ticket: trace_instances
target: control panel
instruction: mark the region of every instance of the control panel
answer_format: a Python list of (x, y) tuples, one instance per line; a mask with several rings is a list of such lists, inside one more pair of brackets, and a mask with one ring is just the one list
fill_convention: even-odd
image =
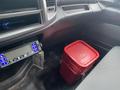
[(3, 68), (15, 63), (20, 61), (26, 58), (38, 53), (42, 50), (40, 45), (39, 41), (33, 41), (35, 42), (31, 42), (26, 44), (13, 49), (6, 52), (0, 53), (0, 68)]

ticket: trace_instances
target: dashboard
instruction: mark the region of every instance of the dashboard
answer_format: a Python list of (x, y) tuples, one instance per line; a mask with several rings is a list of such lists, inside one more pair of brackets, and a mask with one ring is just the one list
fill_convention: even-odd
[[(15, 0), (10, 0), (12, 1), (6, 0), (1, 0), (0, 3), (5, 5), (0, 5), (0, 43), (1, 47), (17, 41), (32, 37), (40, 34), (49, 29), (50, 27), (58, 22), (60, 22), (64, 19), (69, 17), (86, 13), (90, 13), (95, 11), (99, 11), (100, 9), (97, 4), (89, 4), (91, 3), (87, 0), (49, 0), (19, 0), (21, 1)], [(96, 2), (95, 0), (91, 0), (91, 2)], [(12, 4), (14, 3), (15, 5)], [(18, 4), (19, 2), (19, 6)]]
[(51, 21), (54, 17), (55, 19), (56, 11), (56, 0), (52, 0), (52, 2), (50, 2), (50, 0), (20, 0), (21, 1), (15, 0), (10, 0), (12, 1), (6, 0), (1, 0), (0, 3), (0, 43), (1, 41), (3, 46), (5, 44), (2, 42), (6, 41), (16, 38), (16, 36), (19, 37), (22, 35), (27, 33), (28, 34), (35, 31), (35, 32), (39, 30), (38, 29), (42, 28), (46, 23)]

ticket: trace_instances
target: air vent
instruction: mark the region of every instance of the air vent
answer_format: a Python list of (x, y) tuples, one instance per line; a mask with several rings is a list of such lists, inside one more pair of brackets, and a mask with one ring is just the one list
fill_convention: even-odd
[(55, 6), (56, 2), (56, 0), (46, 0), (47, 4), (47, 7)]

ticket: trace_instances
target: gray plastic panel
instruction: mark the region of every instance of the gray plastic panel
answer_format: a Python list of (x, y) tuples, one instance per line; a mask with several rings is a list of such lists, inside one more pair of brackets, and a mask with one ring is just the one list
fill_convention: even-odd
[(74, 4), (78, 4), (87, 3), (87, 5), (89, 1), (87, 0), (58, 0), (58, 4), (63, 5)]
[(120, 82), (120, 69), (119, 71), (120, 67), (120, 54), (119, 56), (120, 51), (120, 47), (114, 47), (101, 61), (90, 73), (77, 88), (76, 90), (120, 90), (120, 84), (119, 86)]

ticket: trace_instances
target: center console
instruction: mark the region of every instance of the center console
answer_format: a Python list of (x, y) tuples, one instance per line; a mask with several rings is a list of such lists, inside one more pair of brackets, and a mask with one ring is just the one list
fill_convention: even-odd
[[(57, 6), (56, 0), (0, 0), (0, 77), (0, 88), (4, 90), (10, 87), (23, 78), (29, 71), (34, 66), (40, 69), (41, 71), (44, 67), (44, 52), (42, 49), (40, 38), (41, 33), (40, 32), (42, 29), (46, 27), (53, 22), (53, 18), (54, 20), (56, 16), (56, 4)], [(34, 38), (31, 37), (34, 35)], [(39, 32), (39, 36), (37, 35)]]
[[(5, 47), (1, 48), (0, 55), (0, 77), (1, 75), (0, 80), (0, 88), (1, 88), (0, 90), (8, 90), (8, 88), (10, 89), (11, 90), (10, 88), (12, 87), (15, 89), (12, 90), (14, 90), (18, 90), (22, 87), (18, 86), (17, 87), (20, 87), (17, 89), (16, 88), (16, 85), (17, 83), (18, 85), (20, 81), (21, 83), (21, 80), (24, 80), (24, 81), (22, 81), (24, 83), (28, 83), (27, 80), (25, 80), (24, 79), (24, 78), (27, 79), (31, 76), (31, 72), (32, 74), (32, 78), (36, 76), (34, 75), (33, 74), (36, 74), (37, 75), (39, 71), (45, 70), (44, 69), (44, 61), (45, 63), (44, 55), (44, 51), (42, 49), (42, 44), (38, 41), (40, 40), (31, 40), (29, 41), (24, 41), (24, 43), (15, 44), (14, 47), (12, 44), (9, 48), (5, 48)], [(35, 71), (32, 69), (38, 70), (34, 72)], [(34, 79), (30, 79), (28, 80), (33, 80)], [(5, 46), (7, 47), (9, 46)], [(14, 88), (14, 87), (15, 85), (15, 88)], [(23, 88), (22, 90), (24, 90)], [(12, 49), (11, 47), (12, 46)]]

